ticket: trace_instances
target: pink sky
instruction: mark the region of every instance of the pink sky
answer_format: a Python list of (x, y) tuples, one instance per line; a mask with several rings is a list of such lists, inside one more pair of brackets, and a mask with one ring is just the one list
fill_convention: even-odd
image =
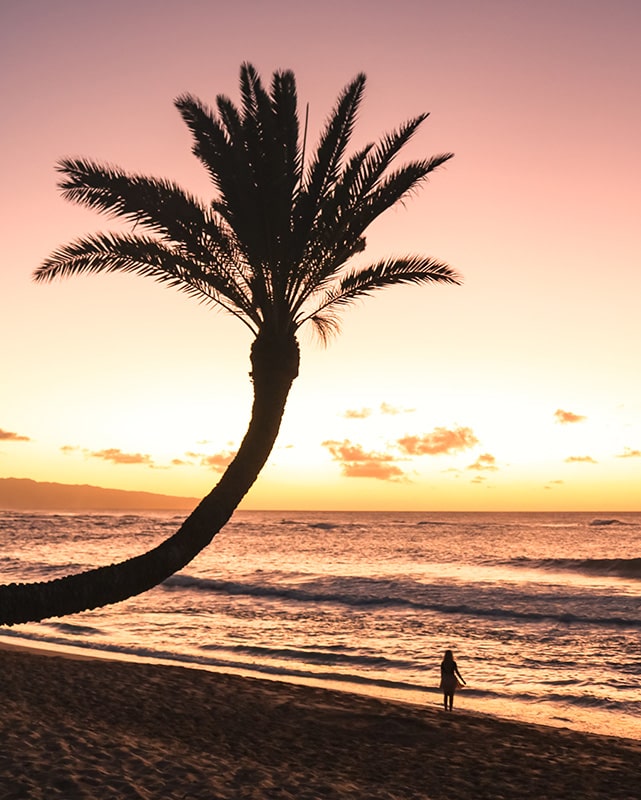
[(172, 100), (186, 90), (211, 103), (219, 92), (236, 98), (240, 62), (252, 61), (267, 80), (275, 68), (292, 68), (297, 75), (301, 104), (310, 103), (310, 129), (315, 136), (341, 88), (360, 70), (368, 75), (368, 91), (353, 144), (375, 139), (424, 109), (432, 113), (406, 158), (453, 150), (457, 156), (412, 200), (380, 220), (367, 238), (371, 258), (417, 251), (447, 261), (466, 278), (463, 287), (396, 288), (360, 304), (344, 317), (343, 332), (326, 350), (303, 334), (303, 359), (274, 455), (244, 507), (265, 508), (520, 509), (638, 509), (641, 483), (641, 375), (639, 370), (641, 273), (641, 104), (641, 6), (635, 2), (395, 2), (326, 2), (318, 7), (292, 2), (55, 2), (5, 2), (0, 13), (0, 83), (3, 106), (1, 211), (0, 330), (3, 390), (0, 400), (0, 475), (194, 496), (206, 492), (243, 435), (249, 411), (248, 336), (240, 324), (144, 279), (121, 276), (82, 277), (46, 286), (31, 283), (31, 272), (52, 249), (92, 230), (109, 230), (109, 221), (64, 202), (56, 190), (55, 162), (62, 156), (87, 156), (135, 171), (171, 178), (205, 198), (211, 190)]

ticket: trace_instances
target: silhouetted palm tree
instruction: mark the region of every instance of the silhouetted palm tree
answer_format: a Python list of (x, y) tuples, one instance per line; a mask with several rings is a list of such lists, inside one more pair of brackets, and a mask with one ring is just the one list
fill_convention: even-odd
[(275, 443), (289, 390), (299, 368), (298, 329), (306, 322), (312, 323), (324, 341), (338, 328), (338, 313), (357, 298), (394, 284), (459, 283), (457, 274), (447, 266), (427, 257), (409, 256), (349, 267), (351, 258), (365, 249), (364, 231), (383, 212), (408, 195), (452, 155), (448, 153), (389, 169), (395, 157), (427, 117), (426, 113), (408, 121), (376, 143), (367, 145), (347, 159), (346, 152), (364, 91), (365, 75), (358, 75), (339, 96), (309, 163), (305, 163), (305, 132), (301, 135), (295, 79), (292, 71), (275, 71), (269, 92), (252, 66), (244, 63), (240, 75), (241, 102), (238, 107), (224, 95), (217, 98), (215, 112), (188, 94), (174, 101), (194, 137), (193, 151), (207, 169), (216, 191), (215, 199), (205, 205), (171, 182), (135, 175), (83, 159), (63, 159), (59, 165), (62, 193), (65, 198), (116, 217), (130, 225), (130, 231), (90, 235), (56, 250), (34, 274), (38, 282), (81, 273), (121, 271), (152, 277), (220, 307), (239, 318), (252, 331), (251, 365), (254, 399), (250, 423), (237, 454), (211, 493), (203, 499), (174, 535), (150, 551), (127, 561), (44, 583), (0, 586), (0, 625), (64, 615), (120, 601), (156, 585), (191, 561), (226, 523), (259, 474)]

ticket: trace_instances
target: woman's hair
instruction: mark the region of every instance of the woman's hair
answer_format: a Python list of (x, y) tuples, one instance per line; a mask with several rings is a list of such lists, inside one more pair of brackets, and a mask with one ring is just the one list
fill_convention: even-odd
[(454, 660), (453, 653), (451, 649), (445, 650), (445, 654), (443, 660), (445, 662)]

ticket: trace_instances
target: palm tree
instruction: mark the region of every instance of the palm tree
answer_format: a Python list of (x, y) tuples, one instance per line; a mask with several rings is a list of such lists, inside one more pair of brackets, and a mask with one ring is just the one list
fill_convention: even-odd
[(458, 275), (449, 267), (425, 256), (406, 256), (356, 266), (352, 257), (365, 249), (364, 232), (383, 212), (406, 197), (452, 156), (446, 153), (391, 169), (393, 160), (428, 116), (421, 113), (375, 143), (366, 145), (348, 158), (346, 152), (365, 89), (365, 75), (359, 74), (339, 96), (309, 163), (305, 163), (306, 129), (301, 136), (295, 78), (291, 71), (275, 71), (268, 91), (252, 65), (243, 64), (240, 73), (241, 105), (218, 95), (214, 111), (187, 93), (174, 102), (193, 136), (193, 151), (211, 176), (216, 197), (204, 204), (170, 181), (146, 177), (84, 159), (65, 158), (59, 164), (63, 197), (120, 219), (124, 224), (118, 232), (93, 234), (59, 248), (35, 271), (34, 280), (42, 282), (81, 273), (120, 271), (148, 276), (221, 308), (240, 319), (254, 335), (250, 356), (254, 397), (250, 423), (237, 454), (213, 490), (198, 505), (175, 534), (150, 551), (123, 562), (44, 583), (0, 585), (0, 624), (12, 624), (69, 614), (113, 603), (150, 589), (190, 562), (226, 523), (264, 466), (276, 439), (289, 390), (299, 371), (298, 329), (309, 321), (325, 342), (338, 329), (339, 312), (358, 298), (394, 284), (459, 283)]

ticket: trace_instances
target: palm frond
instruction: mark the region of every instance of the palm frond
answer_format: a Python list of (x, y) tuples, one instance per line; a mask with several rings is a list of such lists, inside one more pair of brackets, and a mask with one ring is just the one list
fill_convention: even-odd
[(332, 337), (336, 335), (340, 332), (340, 325), (337, 315), (328, 313), (319, 313), (309, 316), (308, 321), (312, 324), (314, 331), (323, 345), (327, 345)]
[(82, 274), (122, 272), (151, 277), (156, 281), (179, 289), (202, 301), (213, 302), (244, 321), (256, 333), (261, 321), (244, 286), (236, 283), (230, 276), (230, 272), (224, 265), (218, 270), (214, 264), (198, 265), (184, 255), (180, 248), (170, 246), (154, 238), (127, 234), (97, 233), (77, 240), (62, 247), (52, 253), (34, 273), (34, 281), (47, 282), (56, 278)]
[(452, 154), (447, 153), (407, 164), (390, 174), (384, 174), (388, 164), (421, 123), (422, 117), (417, 117), (394, 134), (373, 153), (369, 152), (366, 158), (362, 158), (362, 150), (356, 162), (348, 164), (333, 193), (324, 199), (314, 224), (314, 235), (309, 238), (309, 247), (304, 260), (306, 267), (299, 278), (297, 288), (297, 307), (306, 296), (334, 280), (334, 276), (343, 268), (345, 262), (364, 247), (363, 234), (376, 219), (418, 187), (435, 170), (451, 158)]
[(246, 141), (245, 119), (231, 101), (223, 96), (217, 97), (218, 108), (223, 124), (217, 120), (214, 113), (197, 99), (189, 95), (183, 95), (176, 99), (175, 104), (184, 119), (194, 138), (193, 152), (205, 166), (218, 192), (218, 197), (212, 205), (214, 209), (233, 231), (249, 270), (248, 281), (252, 288), (253, 302), (264, 311), (270, 306), (270, 294), (261, 247), (264, 236), (256, 222), (261, 219), (261, 207), (257, 202), (255, 178), (253, 163), (247, 152)]
[(281, 279), (286, 264), (291, 226), (291, 212), (295, 187), (299, 181), (298, 160), (298, 125), (295, 81), (291, 73), (276, 72), (272, 79), (271, 95), (265, 90), (254, 68), (245, 64), (241, 73), (243, 104), (244, 157), (250, 165), (252, 174), (252, 186), (247, 190), (253, 194), (251, 213), (247, 202), (240, 211), (245, 212), (244, 226), (253, 232), (255, 246), (252, 253), (253, 260), (269, 265), (268, 281), (275, 296), (279, 294), (275, 287)]
[(460, 284), (460, 276), (449, 266), (434, 259), (418, 256), (407, 256), (409, 257), (383, 260), (371, 265), (350, 271), (335, 285), (324, 290), (313, 311), (295, 319), (298, 328), (306, 321), (310, 321), (321, 312), (326, 313), (328, 309), (347, 306), (355, 300), (376, 291), (393, 285), (437, 283)]
[(62, 195), (68, 200), (128, 221), (135, 224), (141, 224), (150, 230), (164, 235), (176, 241), (197, 242), (201, 231), (207, 224), (211, 229), (211, 222), (206, 211), (197, 199), (172, 182), (129, 173), (111, 166), (102, 166), (88, 159), (65, 158), (56, 167), (64, 176), (59, 183)]
[(216, 107), (219, 119), (228, 141), (230, 142), (242, 136), (242, 122), (239, 111), (232, 101), (226, 95), (219, 95), (216, 99)]
[(358, 110), (363, 97), (366, 80), (365, 75), (361, 73), (342, 91), (326, 125), (299, 196), (295, 216), (302, 231), (306, 230), (313, 222), (320, 204), (337, 179), (344, 154), (352, 134)]
[(271, 94), (278, 135), (278, 145), (281, 155), (282, 172), (289, 177), (289, 180), (294, 182), (291, 187), (292, 195), (300, 181), (300, 174), (302, 167), (302, 154), (299, 140), (300, 134), (300, 124), (298, 114), (298, 104), (297, 89), (294, 75), (291, 71), (275, 72), (272, 83)]
[(398, 130), (385, 135), (375, 148), (370, 150), (367, 160), (363, 162), (361, 169), (352, 176), (346, 170), (336, 191), (348, 191), (355, 206), (373, 188), (401, 150), (414, 135), (420, 126), (429, 115), (425, 113), (405, 122)]
[[(408, 163), (395, 171), (379, 177), (364, 191), (351, 195), (351, 203), (346, 199), (346, 205), (341, 208), (342, 221), (345, 228), (350, 230), (353, 235), (361, 235), (370, 224), (387, 210), (403, 199), (425, 181), (432, 172), (454, 156), (447, 152), (425, 160)], [(319, 226), (334, 228), (336, 224), (335, 212), (331, 205), (327, 204), (323, 207), (319, 220)]]
[(451, 154), (442, 154), (423, 161), (407, 164), (395, 172), (380, 179), (371, 191), (361, 197), (350, 198), (343, 196), (344, 204), (339, 203), (333, 195), (323, 206), (316, 222), (316, 231), (312, 241), (311, 260), (317, 266), (307, 271), (304, 279), (306, 292), (333, 279), (334, 275), (342, 268), (346, 260), (362, 248), (363, 234), (372, 223), (387, 210), (411, 193), (439, 166), (451, 158)]
[[(317, 281), (317, 276), (324, 273), (322, 266), (326, 252), (324, 246), (314, 248), (314, 244), (320, 244), (316, 237), (312, 236), (302, 242), (293, 238), (291, 243), (294, 248), (301, 246), (302, 250), (292, 250), (292, 263), (300, 264), (302, 268), (291, 271), (288, 287), (287, 299), (290, 304), (295, 305), (305, 293), (305, 287), (315, 285)], [(341, 183), (348, 184), (355, 179), (374, 145), (368, 144), (352, 156), (345, 167)], [(338, 198), (334, 204), (336, 210), (339, 206)], [(330, 201), (328, 197), (325, 201), (328, 205)], [(332, 229), (336, 232), (336, 226)], [(346, 253), (345, 259), (349, 257)]]
[[(214, 111), (197, 99), (187, 93), (178, 97), (174, 102), (193, 137), (192, 151), (205, 167), (218, 193), (217, 204), (217, 211), (232, 228), (236, 229), (236, 220), (237, 210), (252, 197), (253, 177), (251, 166), (244, 154), (245, 146), (243, 124), (239, 112), (230, 100), (223, 96), (217, 98), (218, 108), (223, 124), (217, 119)], [(238, 238), (242, 240), (241, 232), (237, 230)]]

